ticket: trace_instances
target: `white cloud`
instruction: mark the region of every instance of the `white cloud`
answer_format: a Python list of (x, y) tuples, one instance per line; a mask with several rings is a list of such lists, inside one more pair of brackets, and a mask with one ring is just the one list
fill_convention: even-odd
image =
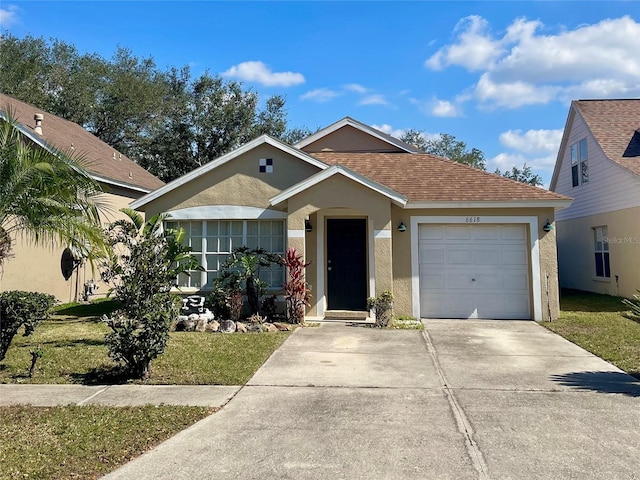
[(6, 5), (6, 8), (0, 8), (0, 28), (5, 29), (18, 22), (19, 18), (20, 8), (15, 5)]
[(325, 88), (320, 88), (309, 91), (299, 97), (302, 100), (309, 100), (314, 101), (319, 103), (323, 103), (327, 102), (340, 95), (340, 93), (336, 91)]
[(507, 152), (503, 152), (488, 160), (487, 163), (487, 171), (493, 172), (497, 168), (503, 171), (511, 170), (514, 166), (522, 168), (525, 163), (532, 168), (533, 173), (539, 174), (543, 177), (552, 171), (556, 160), (556, 153), (543, 156), (538, 156), (532, 157), (524, 155), (520, 153)]
[(344, 85), (344, 88), (349, 91), (361, 94), (366, 94), (369, 90), (369, 89), (359, 84), (353, 83), (351, 84)]
[(442, 100), (434, 100), (431, 110), (431, 115), (438, 117), (457, 117), (461, 115), (459, 108), (450, 102)]
[(377, 125), (375, 123), (372, 127), (383, 132), (396, 138), (400, 138), (405, 133), (405, 129), (394, 129), (391, 125), (387, 124)]
[(388, 105), (388, 103), (382, 94), (372, 94), (370, 95), (365, 96), (358, 102), (359, 104), (360, 105)]
[(483, 17), (473, 15), (461, 19), (456, 26), (454, 31), (460, 32), (458, 36), (458, 43), (443, 47), (425, 62), (426, 66), (437, 71), (451, 65), (458, 65), (463, 66), (469, 70), (480, 70), (485, 68), (487, 64), (495, 60), (502, 52), (500, 42), (492, 39), (488, 31), (489, 24)]
[[(398, 139), (403, 136), (408, 129), (394, 129), (391, 125), (387, 124), (378, 125), (374, 124), (372, 127), (383, 132), (388, 134)], [(437, 140), (442, 136), (438, 133), (421, 132), (420, 136), (427, 140)]]
[(521, 18), (515, 19), (500, 37), (491, 32), (487, 21), (481, 17), (473, 16), (461, 20), (454, 31), (457, 35), (454, 42), (441, 48), (426, 61), (425, 65), (434, 70), (440, 70), (453, 65), (461, 66), (471, 72), (479, 72), (478, 80), (471, 90), (473, 97), (486, 107), (516, 108), (527, 105), (548, 103), (554, 101), (566, 101), (576, 98), (602, 98), (640, 96), (640, 56), (639, 52), (640, 24), (628, 16), (615, 19), (605, 19), (593, 25), (581, 25), (572, 30), (564, 30), (550, 34), (540, 34), (545, 25), (538, 21)]
[(559, 148), (562, 137), (563, 130), (559, 129), (550, 130), (546, 129), (530, 129), (523, 133), (522, 130), (509, 130), (500, 134), (499, 139), (501, 144), (508, 148), (526, 153), (551, 153), (556, 154)]
[(267, 65), (260, 61), (247, 61), (234, 66), (222, 73), (222, 76), (237, 78), (244, 81), (256, 82), (266, 86), (283, 86), (287, 87), (301, 84), (305, 82), (304, 76), (300, 73), (288, 72), (272, 72)]

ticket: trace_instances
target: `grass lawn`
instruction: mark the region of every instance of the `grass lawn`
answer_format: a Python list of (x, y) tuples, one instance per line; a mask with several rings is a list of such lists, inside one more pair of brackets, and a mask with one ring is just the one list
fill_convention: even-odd
[[(122, 408), (98, 406), (69, 406), (50, 408), (23, 406), (0, 407), (0, 479), (93, 479), (111, 471), (216, 410), (202, 407), (152, 406)], [(89, 305), (65, 305), (58, 309), (57, 316), (41, 323), (30, 337), (15, 336), (0, 369), (0, 383), (120, 383), (126, 381), (108, 356), (103, 337), (110, 329), (96, 318), (114, 308), (108, 301)], [(165, 353), (151, 363), (151, 377), (141, 384), (208, 384), (243, 385), (288, 336), (289, 332), (262, 334), (220, 334), (189, 332), (173, 332)], [(31, 360), (29, 351), (38, 348), (43, 351), (43, 357), (38, 360), (34, 376), (30, 379), (27, 375)]]
[[(110, 330), (101, 321), (79, 318), (54, 318), (41, 323), (30, 337), (16, 335), (0, 368), (0, 383), (66, 383), (99, 384), (121, 383), (125, 381), (115, 363), (109, 359), (103, 336)], [(151, 376), (145, 381), (136, 381), (132, 383), (159, 384), (206, 384), (243, 385), (288, 336), (289, 332), (245, 334), (219, 334), (191, 332), (172, 332), (166, 352), (151, 363)], [(27, 375), (31, 360), (30, 350), (40, 347), (44, 356), (37, 361), (35, 373), (30, 380)]]
[(635, 377), (640, 378), (640, 324), (623, 315), (629, 311), (629, 307), (623, 304), (622, 298), (572, 290), (563, 290), (561, 294), (561, 312), (560, 319), (552, 322), (541, 322), (542, 325), (596, 355), (606, 360)]
[(150, 406), (121, 408), (98, 406), (73, 406), (46, 408), (26, 406), (0, 407), (0, 479), (95, 479), (111, 471), (201, 419), (212, 413), (216, 409), (199, 407)]

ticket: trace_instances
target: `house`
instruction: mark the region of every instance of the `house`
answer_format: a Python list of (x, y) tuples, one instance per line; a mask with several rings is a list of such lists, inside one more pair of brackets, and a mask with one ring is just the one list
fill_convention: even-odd
[[(138, 199), (130, 205), (150, 215), (161, 212), (170, 213), (170, 225), (183, 227), (204, 270), (179, 279), (183, 293), (207, 291), (220, 273), (220, 265), (235, 246), (262, 247), (274, 253), (283, 253), (287, 247), (294, 247), (311, 263), (305, 271), (313, 297), (307, 318), (349, 318), (366, 313), (366, 299), (390, 289), (393, 293), (395, 314), (419, 317), (532, 319), (555, 318), (559, 312), (555, 232), (551, 228), (556, 210), (570, 205), (571, 198), (488, 173), (435, 156), (419, 153), (416, 148), (355, 120), (347, 117), (292, 146), (263, 135)], [(284, 280), (284, 272), (277, 268), (261, 270), (260, 277), (278, 289)]]
[(557, 229), (560, 285), (564, 287), (606, 294), (630, 297), (640, 288), (640, 99), (621, 100), (578, 100), (571, 103), (550, 187), (552, 191), (573, 197), (573, 204), (556, 215)]
[[(54, 151), (71, 149), (85, 160), (87, 169), (93, 178), (100, 183), (104, 192), (98, 200), (108, 208), (100, 212), (102, 221), (106, 224), (124, 216), (118, 211), (124, 207), (128, 207), (130, 202), (164, 185), (162, 181), (78, 125), (6, 95), (0, 93), (0, 116), (5, 119), (10, 114), (19, 124), (19, 129), (25, 137), (42, 148)], [(106, 294), (107, 288), (99, 283), (99, 274), (87, 263), (76, 269), (71, 278), (65, 280), (61, 271), (61, 257), (65, 247), (60, 245), (34, 246), (29, 236), (19, 236), (13, 239), (13, 257), (5, 262), (3, 275), (0, 279), (0, 291), (15, 290), (38, 291), (54, 295), (59, 301), (66, 302), (82, 296), (84, 285), (94, 283), (99, 287), (97, 293)]]

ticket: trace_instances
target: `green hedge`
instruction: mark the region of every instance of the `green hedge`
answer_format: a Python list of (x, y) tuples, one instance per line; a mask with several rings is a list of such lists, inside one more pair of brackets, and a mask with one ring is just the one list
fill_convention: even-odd
[(17, 291), (0, 292), (0, 362), (4, 359), (7, 351), (14, 337), (17, 333), (20, 327), (24, 327), (24, 336), (30, 335), (40, 321), (48, 317), (51, 309), (57, 300), (51, 295), (37, 292)]

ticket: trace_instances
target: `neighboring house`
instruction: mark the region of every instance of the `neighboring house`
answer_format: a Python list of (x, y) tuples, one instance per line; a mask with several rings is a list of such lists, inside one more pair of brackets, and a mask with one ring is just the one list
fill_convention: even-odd
[[(73, 149), (86, 163), (86, 168), (102, 187), (105, 193), (100, 195), (100, 202), (107, 206), (107, 210), (101, 211), (101, 220), (106, 224), (124, 216), (118, 211), (124, 207), (128, 207), (130, 202), (163, 185), (162, 181), (75, 123), (68, 121), (6, 95), (0, 93), (0, 117), (6, 118), (9, 113), (19, 124), (19, 128), (25, 137), (41, 147), (52, 151)], [(96, 293), (105, 295), (107, 288), (100, 284), (98, 271), (86, 264), (77, 269), (71, 278), (66, 282), (61, 272), (61, 257), (65, 246), (56, 245), (34, 246), (28, 236), (18, 236), (13, 243), (13, 256), (5, 262), (3, 275), (0, 279), (0, 291), (15, 290), (38, 291), (54, 295), (61, 301), (66, 302), (82, 296), (85, 283), (94, 281), (99, 287)], [(42, 116), (36, 128), (35, 115)]]
[(640, 286), (640, 99), (622, 100), (586, 100), (572, 101), (550, 187), (552, 191), (573, 197), (575, 202), (556, 216), (560, 283), (564, 287), (606, 294), (631, 297)]
[[(556, 318), (559, 312), (555, 231), (549, 231), (556, 209), (570, 205), (570, 198), (431, 155), (418, 153), (416, 148), (348, 117), (291, 146), (264, 135), (131, 203), (148, 215), (167, 211), (171, 216), (170, 224), (183, 226), (204, 270), (179, 279), (183, 292), (207, 291), (220, 273), (220, 266), (235, 246), (262, 247), (274, 253), (283, 253), (287, 247), (295, 247), (310, 263), (305, 272), (313, 297), (306, 314), (310, 318), (344, 318), (366, 315), (366, 298), (390, 290), (394, 293), (394, 313), (419, 317), (534, 319)], [(278, 290), (284, 281), (283, 269), (262, 269), (259, 276)]]

